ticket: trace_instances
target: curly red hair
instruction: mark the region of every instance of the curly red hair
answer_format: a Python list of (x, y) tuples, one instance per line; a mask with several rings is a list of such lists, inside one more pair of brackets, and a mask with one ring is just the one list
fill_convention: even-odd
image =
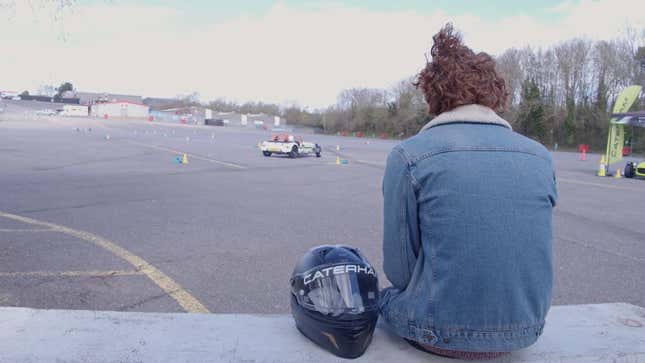
[(448, 23), (433, 37), (434, 44), (431, 49), (432, 62), (426, 62), (425, 68), (420, 72), (414, 85), (423, 91), (428, 107), (429, 114), (436, 115), (466, 104), (478, 104), (489, 107), (497, 112), (503, 112), (507, 96), (505, 81), (495, 72), (495, 63), (491, 56), (484, 52), (476, 53), (462, 43), (461, 35), (454, 31), (452, 24)]

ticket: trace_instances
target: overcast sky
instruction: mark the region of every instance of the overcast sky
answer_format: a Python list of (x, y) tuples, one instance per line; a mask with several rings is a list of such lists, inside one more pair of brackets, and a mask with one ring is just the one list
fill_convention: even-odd
[(14, 6), (4, 7), (13, 0), (0, 0), (0, 90), (37, 90), (39, 85), (71, 81), (78, 90), (130, 93), (148, 96), (170, 97), (198, 91), (203, 101), (221, 97), (236, 101), (259, 100), (284, 104), (297, 103), (302, 106), (321, 107), (334, 103), (339, 92), (344, 88), (359, 87), (386, 88), (418, 71), (425, 63), (424, 55), (431, 45), (431, 36), (446, 22), (451, 21), (464, 35), (464, 42), (476, 50), (497, 54), (510, 47), (548, 46), (569, 38), (611, 39), (619, 36), (628, 24), (639, 30), (645, 28), (645, 2), (641, 0), (513, 1), (438, 0), (378, 1), (289, 1), (249, 0), (245, 1), (195, 0), (128, 1), (124, 0), (78, 0), (72, 8), (57, 14), (47, 0), (16, 0)]

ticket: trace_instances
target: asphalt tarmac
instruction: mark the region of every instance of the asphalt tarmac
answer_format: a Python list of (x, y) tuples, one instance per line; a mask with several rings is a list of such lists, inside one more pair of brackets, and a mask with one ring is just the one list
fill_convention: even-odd
[[(388, 285), (381, 267), (382, 210), (381, 183), (386, 156), (397, 141), (309, 135), (304, 140), (323, 144), (322, 158), (263, 157), (256, 144), (269, 136), (267, 131), (220, 127), (175, 125), (141, 121), (106, 120), (24, 116), (11, 119), (0, 117), (0, 305), (42, 308), (131, 311), (241, 313), (288, 313), (289, 277), (296, 260), (308, 249), (319, 244), (349, 243), (360, 248), (377, 268), (383, 286)], [(575, 153), (555, 152), (560, 202), (554, 212), (554, 304), (626, 302), (645, 307), (645, 180), (602, 178), (595, 176), (600, 155), (591, 154), (582, 162)], [(348, 165), (335, 165), (335, 145)], [(176, 158), (186, 153), (188, 164), (177, 164)]]

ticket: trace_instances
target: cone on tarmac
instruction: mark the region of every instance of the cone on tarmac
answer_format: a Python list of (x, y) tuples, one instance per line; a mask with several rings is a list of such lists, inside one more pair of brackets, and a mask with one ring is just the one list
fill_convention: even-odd
[(606, 156), (602, 155), (599, 167), (597, 174), (597, 176), (602, 176), (602, 177), (606, 176), (606, 162), (605, 157)]
[(188, 160), (187, 155), (188, 154), (184, 153), (181, 160), (181, 164), (188, 164)]
[(621, 172), (621, 170), (620, 169), (616, 169), (616, 171), (614, 175), (614, 179), (615, 178), (617, 179), (622, 177)]

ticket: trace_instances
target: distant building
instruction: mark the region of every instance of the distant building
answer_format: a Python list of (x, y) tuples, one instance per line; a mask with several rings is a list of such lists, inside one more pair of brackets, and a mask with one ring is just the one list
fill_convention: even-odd
[(89, 110), (88, 106), (83, 105), (79, 105), (65, 104), (59, 114), (62, 116), (77, 116), (86, 117), (88, 116)]
[(76, 97), (79, 98), (81, 104), (87, 105), (91, 105), (97, 103), (117, 102), (119, 101), (124, 102), (128, 102), (136, 104), (143, 104), (141, 96), (109, 93), (83, 92), (76, 92)]
[(90, 114), (95, 117), (122, 118), (147, 118), (149, 115), (149, 107), (141, 103), (137, 103), (120, 100), (119, 101), (95, 103), (90, 105)]
[(19, 95), (19, 92), (13, 91), (4, 90), (0, 90), (0, 98), (6, 99), (10, 99)]
[(231, 126), (246, 127), (266, 127), (279, 126), (280, 122), (276, 123), (276, 116), (261, 113), (259, 114), (242, 114), (235, 112), (215, 112), (212, 116), (212, 120), (222, 120), (224, 124)]
[(212, 116), (212, 110), (199, 106), (186, 106), (182, 107), (167, 108), (160, 110), (152, 110), (150, 113), (156, 121), (184, 123), (191, 124), (204, 124), (207, 119)]
[(160, 98), (148, 97), (143, 99), (142, 103), (149, 106), (151, 110), (159, 111), (162, 110), (178, 106), (182, 101), (178, 99), (166, 98)]
[(56, 96), (52, 97), (41, 95), (19, 95), (20, 99), (26, 101), (30, 101), (47, 102), (52, 103), (75, 104), (79, 104), (79, 98), (65, 98)]
[(77, 94), (73, 91), (65, 91), (59, 96), (62, 98), (77, 98), (76, 95)]

